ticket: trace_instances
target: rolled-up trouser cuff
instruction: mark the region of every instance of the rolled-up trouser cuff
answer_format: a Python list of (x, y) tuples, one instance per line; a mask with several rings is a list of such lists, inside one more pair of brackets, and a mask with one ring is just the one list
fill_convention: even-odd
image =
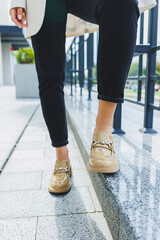
[(68, 140), (60, 142), (56, 143), (51, 142), (53, 143), (50, 144), (54, 147), (59, 147), (67, 145), (69, 142)]
[(105, 100), (110, 102), (119, 103), (123, 103), (124, 102), (124, 98), (117, 97), (105, 96), (98, 93), (97, 96), (98, 99)]

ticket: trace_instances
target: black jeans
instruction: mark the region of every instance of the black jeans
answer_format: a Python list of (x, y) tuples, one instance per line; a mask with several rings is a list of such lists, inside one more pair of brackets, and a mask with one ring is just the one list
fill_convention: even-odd
[(118, 103), (124, 103), (124, 87), (130, 67), (136, 44), (137, 30), (137, 24), (140, 14), (138, 7), (137, 0), (47, 0), (46, 5), (44, 20), (40, 29), (35, 35), (31, 36), (31, 39), (35, 55), (35, 62), (39, 84), (39, 94), (44, 118), (49, 131), (52, 147), (58, 147), (63, 146), (69, 143), (68, 138), (68, 133), (63, 89), (65, 76), (65, 37), (67, 13), (70, 13), (85, 20), (99, 25), (99, 38), (97, 60), (97, 98), (107, 101)]

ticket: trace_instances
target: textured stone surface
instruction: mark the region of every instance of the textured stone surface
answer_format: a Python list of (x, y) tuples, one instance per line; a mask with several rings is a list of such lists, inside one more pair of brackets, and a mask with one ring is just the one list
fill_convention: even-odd
[(0, 220), (0, 239), (3, 240), (33, 240), (35, 239), (36, 227), (37, 222), (37, 218), (23, 218), (19, 219), (8, 219)]
[(59, 214), (78, 213), (93, 212), (95, 211), (94, 206), (87, 187), (73, 187), (68, 193), (62, 194), (56, 194), (48, 193), (47, 189), (43, 190), (32, 190), (24, 191), (4, 192), (0, 192), (0, 218), (26, 217), (37, 216), (52, 215)]
[(31, 160), (33, 159), (29, 158), (25, 160), (12, 160), (8, 162), (7, 163), (3, 172), (6, 173), (20, 172), (43, 171), (47, 171), (53, 169), (53, 162), (49, 159), (50, 160), (42, 159), (37, 159)]
[(15, 87), (13, 86), (1, 86), (0, 89), (0, 168), (3, 166), (9, 154), (13, 148), (16, 143), (27, 122), (38, 105), (39, 104), (39, 100), (22, 100), (16, 101), (15, 94)]
[(97, 240), (95, 239), (106, 240), (112, 240), (111, 236), (107, 231), (108, 227), (105, 221), (102, 213), (88, 213), (86, 214), (76, 214), (66, 215), (47, 217), (40, 217), (38, 221), (37, 238), (37, 240), (41, 240), (48, 239), (46, 240), (58, 239), (62, 240), (71, 239), (81, 240), (83, 239), (88, 240), (92, 239)]
[[(23, 160), (15, 160), (15, 159), (8, 162), (7, 163), (4, 170), (4, 173), (17, 172), (21, 172), (38, 171), (50, 171), (54, 169), (54, 167), (55, 159), (44, 159), (46, 158), (40, 159), (33, 159), (32, 161), (32, 157), (27, 158), (29, 159)], [(73, 161), (72, 164), (72, 168), (75, 169), (80, 169), (81, 167), (80, 163), (77, 161)]]
[[(69, 141), (68, 145), (70, 160), (72, 165), (73, 173), (71, 179), (72, 187), (70, 191), (66, 193), (55, 194), (49, 193), (48, 188), (49, 182), (56, 158), (56, 151), (51, 145), (51, 141), (43, 118), (40, 106), (33, 116), (22, 134), (23, 128), (20, 128), (19, 114), (30, 116), (34, 113), (35, 107), (31, 110), (32, 100), (18, 100), (25, 105), (19, 105), (20, 111), (11, 111), (11, 116), (8, 114), (0, 127), (2, 134), (2, 138), (0, 135), (0, 151), (9, 155), (10, 151), (9, 149), (14, 147), (13, 151), (8, 160), (0, 176), (0, 240), (39, 239), (47, 240), (52, 239), (66, 239), (102, 239), (113, 240), (99, 202), (91, 182), (80, 152), (69, 125), (68, 127)], [(21, 134), (18, 144), (14, 145), (13, 140)], [(28, 120), (25, 116), (23, 119), (23, 126), (27, 124)]]
[[(34, 160), (38, 159), (42, 159), (44, 155), (44, 151), (43, 148), (41, 149), (25, 150), (24, 149), (20, 150), (15, 149), (15, 150), (10, 158), (10, 161), (12, 161), (12, 159), (18, 160), (22, 161), (26, 159), (32, 159)], [(31, 137), (30, 139), (32, 139)]]
[(41, 172), (37, 172), (19, 173), (15, 172), (17, 173), (2, 173), (0, 176), (0, 191), (10, 191), (23, 190), (40, 189), (41, 185)]
[[(126, 235), (128, 239), (153, 240), (159, 240), (160, 213), (159, 209), (160, 203), (160, 159), (159, 161), (160, 151), (159, 147), (160, 139), (160, 134), (146, 134), (138, 130), (143, 126), (143, 112), (141, 107), (124, 101), (123, 110), (122, 129), (127, 133), (124, 135), (113, 134), (115, 148), (117, 158), (120, 164), (120, 171), (113, 174), (93, 173), (89, 173), (98, 196), (102, 205), (102, 210), (104, 211), (108, 221), (110, 229), (114, 234), (114, 239), (126, 239)], [(88, 158), (92, 136), (95, 125), (96, 115), (98, 108), (97, 93), (92, 93), (92, 101), (87, 101), (87, 91), (83, 90), (83, 97), (82, 97), (75, 93), (70, 97), (70, 89), (66, 85), (65, 90), (65, 98), (69, 121), (74, 131), (74, 134), (78, 141), (78, 145), (86, 163), (88, 162)], [(159, 126), (160, 113), (156, 113), (154, 117), (154, 128), (160, 133), (160, 124)], [(118, 219), (114, 218), (118, 215)], [(79, 90), (77, 87), (77, 93)]]

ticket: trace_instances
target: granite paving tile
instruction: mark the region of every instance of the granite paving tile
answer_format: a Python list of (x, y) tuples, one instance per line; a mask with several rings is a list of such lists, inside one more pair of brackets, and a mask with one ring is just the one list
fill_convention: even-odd
[(23, 190), (40, 189), (41, 185), (41, 178), (42, 174), (41, 172), (37, 172), (19, 173), (3, 173), (3, 171), (0, 175), (0, 191), (10, 191)]
[(35, 240), (36, 231), (37, 219), (36, 217), (32, 218), (28, 218), (12, 219), (6, 219), (0, 220), (0, 240)]
[(14, 160), (13, 159), (22, 161), (26, 159), (31, 159), (33, 160), (38, 159), (42, 159), (44, 155), (44, 150), (43, 148), (41, 149), (25, 150), (26, 149), (19, 150), (15, 149), (10, 158), (10, 161)]
[(95, 210), (88, 188), (89, 187), (73, 187), (69, 192), (62, 194), (63, 193), (57, 194), (49, 193), (47, 189), (45, 190), (34, 190), (22, 191), (4, 192), (0, 192), (0, 219), (9, 218), (29, 217), (38, 216), (68, 214), (73, 213), (77, 213), (94, 212)]
[[(53, 170), (55, 162), (55, 158), (51, 159), (44, 159), (46, 158), (40, 159), (36, 159), (28, 158), (30, 159), (20, 160), (13, 159), (10, 161), (8, 161), (6, 165), (4, 170), (3, 171), (4, 173), (15, 172), (22, 172), (39, 171), (49, 171)], [(73, 161), (72, 164), (72, 168), (75, 169), (80, 169), (81, 167), (80, 162), (78, 161)]]
[(38, 219), (37, 240), (43, 240), (45, 239), (50, 240), (55, 239), (66, 240), (66, 239), (70, 240), (72, 239), (81, 240), (83, 239), (88, 240), (92, 239), (95, 240), (99, 239), (100, 240), (112, 240), (112, 237), (110, 233), (107, 225), (102, 213), (87, 213), (85, 214), (77, 214), (65, 215), (46, 217), (39, 217)]

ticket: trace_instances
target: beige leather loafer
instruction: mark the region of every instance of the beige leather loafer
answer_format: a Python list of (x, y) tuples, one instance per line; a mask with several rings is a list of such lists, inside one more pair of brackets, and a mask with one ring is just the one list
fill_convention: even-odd
[(48, 188), (49, 192), (54, 193), (60, 193), (67, 192), (71, 189), (71, 185), (70, 178), (72, 175), (72, 170), (71, 165), (68, 161), (64, 160), (60, 161), (59, 160), (57, 161), (56, 159), (54, 170), (51, 177), (50, 184)]
[(87, 168), (90, 172), (91, 171), (106, 173), (112, 173), (116, 172), (120, 169), (119, 164), (116, 158), (114, 146), (113, 139), (112, 135), (105, 132), (95, 132), (97, 133), (93, 133), (92, 144), (91, 142), (90, 152), (89, 161), (87, 164)]

